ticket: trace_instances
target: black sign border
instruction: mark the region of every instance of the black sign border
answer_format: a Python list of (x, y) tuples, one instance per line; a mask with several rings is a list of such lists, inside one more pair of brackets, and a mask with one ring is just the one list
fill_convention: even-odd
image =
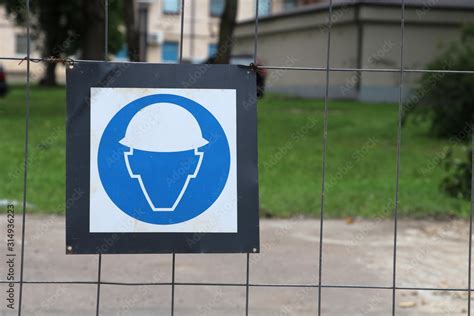
[[(115, 254), (148, 253), (240, 253), (259, 252), (259, 222), (257, 136), (256, 95), (256, 71), (250, 67), (234, 65), (212, 65), (129, 63), (114, 62), (76, 62), (66, 70), (67, 86), (67, 133), (66, 156), (66, 254)], [(90, 95), (92, 87), (145, 88), (235, 89), (237, 98), (237, 181), (238, 233), (89, 233), (90, 212), (89, 208), (90, 172)]]

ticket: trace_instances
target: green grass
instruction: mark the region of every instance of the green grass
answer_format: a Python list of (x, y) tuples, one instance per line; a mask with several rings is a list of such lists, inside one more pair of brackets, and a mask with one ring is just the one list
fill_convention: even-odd
[[(33, 211), (53, 213), (64, 213), (65, 199), (65, 88), (44, 89), (34, 88), (31, 94), (31, 105), (29, 160), (27, 201), (34, 206)], [(13, 88), (6, 98), (0, 99), (0, 124), (1, 128), (0, 139), (2, 146), (2, 154), (0, 158), (0, 172), (3, 182), (0, 188), (0, 199), (12, 199), (20, 201), (22, 197), (23, 187), (23, 164), (25, 129), (25, 90), (20, 88)]]
[[(349, 216), (390, 216), (395, 192), (397, 106), (386, 104), (367, 104), (345, 101), (330, 101), (329, 108), (325, 210), (325, 215), (334, 217)], [(269, 95), (259, 102), (259, 140), (260, 202), (263, 215), (285, 217), (299, 215), (318, 216), (320, 207), (322, 156), (323, 102), (319, 100), (307, 100)], [(28, 202), (32, 204), (31, 212), (62, 213), (64, 208), (65, 164), (65, 88), (44, 89), (34, 88), (31, 95), (30, 150), (28, 185)], [(445, 173), (439, 163), (439, 157), (448, 146), (449, 142), (431, 138), (427, 134), (427, 126), (410, 124), (403, 128), (402, 141), (400, 189), (400, 214), (414, 217), (429, 216), (467, 216), (470, 202), (448, 197), (439, 190), (439, 184)], [(0, 100), (0, 117), (2, 153), (0, 157), (0, 172), (2, 179), (0, 190), (0, 199), (10, 199), (21, 200), (22, 196), (25, 97), (23, 89), (16, 88), (5, 98)]]

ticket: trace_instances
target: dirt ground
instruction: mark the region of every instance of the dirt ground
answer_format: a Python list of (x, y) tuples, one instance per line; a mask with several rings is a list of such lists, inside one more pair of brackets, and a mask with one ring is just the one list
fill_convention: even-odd
[[(468, 221), (441, 222), (400, 220), (398, 234), (397, 271), (396, 285), (402, 288), (430, 288), (459, 289), (468, 287)], [(392, 285), (393, 243), (393, 221), (369, 221), (356, 219), (355, 221), (324, 220), (322, 281), (323, 285), (362, 285), (387, 287)], [(261, 253), (250, 256), (250, 284), (318, 284), (319, 221), (312, 219), (293, 219), (289, 220), (261, 220)], [(83, 255), (65, 256), (65, 222), (63, 217), (51, 216), (28, 216), (25, 249), (24, 279), (28, 281), (97, 281), (97, 256)], [(23, 315), (95, 315), (96, 286), (87, 284), (71, 285), (51, 285), (25, 284), (24, 288)], [(166, 285), (154, 286), (133, 286), (101, 285), (101, 315), (170, 315), (171, 287)], [(245, 315), (245, 286), (192, 286), (178, 285), (175, 289), (175, 315)], [(232, 283), (243, 284), (246, 279), (246, 254), (208, 255), (176, 255), (176, 282)], [(249, 292), (249, 315), (315, 315), (317, 311), (318, 291), (313, 287), (298, 287), (288, 288), (252, 286)], [(171, 282), (171, 255), (105, 255), (103, 259), (102, 281), (110, 282)], [(322, 315), (391, 315), (392, 293), (391, 289), (356, 289), (325, 287), (322, 291)], [(397, 291), (396, 307), (398, 315), (467, 315), (467, 291), (443, 291), (406, 289)], [(0, 233), (5, 244), (0, 246), (0, 279), (5, 280), (7, 276), (6, 251), (6, 217), (1, 215)], [(16, 315), (16, 311), (6, 309), (7, 286), (1, 283), (0, 315)], [(19, 256), (20, 221), (17, 217), (17, 252)], [(20, 266), (17, 260), (15, 268), (18, 278)], [(14, 298), (18, 301), (18, 284)]]

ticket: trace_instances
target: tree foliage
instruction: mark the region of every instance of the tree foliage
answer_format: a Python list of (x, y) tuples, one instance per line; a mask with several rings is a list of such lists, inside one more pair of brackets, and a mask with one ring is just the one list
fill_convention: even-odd
[(464, 148), (467, 154), (465, 160), (461, 159), (457, 159), (453, 156), (452, 151), (449, 151), (447, 155), (443, 161), (444, 168), (448, 173), (441, 183), (441, 187), (443, 191), (454, 197), (461, 198), (468, 200), (472, 199), (471, 198), (471, 188), (472, 166), (472, 150), (468, 150), (467, 148)]
[[(474, 123), (474, 75), (461, 73), (425, 73), (420, 81), (420, 86), (408, 104), (408, 116), (412, 116), (416, 119), (430, 119), (430, 131), (433, 136), (450, 139), (453, 144), (462, 143), (471, 140)], [(466, 149), (467, 159), (458, 159), (450, 150), (443, 160), (443, 165), (447, 173), (441, 184), (441, 189), (451, 196), (459, 198), (470, 199), (471, 195), (472, 161), (472, 150)], [(474, 25), (468, 25), (463, 30), (460, 43), (454, 44), (438, 58), (429, 64), (429, 69), (454, 70), (474, 70)]]
[[(74, 0), (63, 1), (59, 0), (36, 0), (30, 2), (30, 14), (31, 37), (35, 43), (35, 47), (40, 50), (42, 57), (64, 58), (81, 52), (81, 57), (85, 59), (104, 59), (104, 47), (105, 9), (103, 1)], [(123, 46), (123, 36), (119, 30), (121, 20), (122, 0), (110, 0), (108, 9), (109, 15), (109, 43), (108, 47), (110, 54), (117, 51)], [(24, 0), (0, 0), (0, 4), (4, 4), (8, 15), (14, 19), (18, 25), (25, 26), (27, 21), (27, 8)], [(48, 63), (42, 82), (47, 85), (52, 85), (56, 84), (54, 63)]]
[[(474, 78), (471, 74), (455, 73), (425, 73), (422, 77), (418, 88), (410, 102), (407, 106), (409, 110), (408, 114), (416, 119), (429, 119), (431, 123), (430, 133), (436, 137), (449, 138), (454, 137), (463, 141), (469, 140), (471, 133), (471, 129), (474, 123)], [(440, 56), (428, 65), (428, 69), (455, 70), (474, 70), (474, 25), (469, 25), (464, 28), (462, 34), (460, 43), (453, 44)]]

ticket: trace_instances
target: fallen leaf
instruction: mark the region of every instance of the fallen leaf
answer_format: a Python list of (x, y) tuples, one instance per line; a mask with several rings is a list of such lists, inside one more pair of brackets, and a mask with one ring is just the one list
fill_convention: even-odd
[(404, 301), (399, 303), (399, 306), (403, 308), (412, 308), (416, 306), (416, 302), (414, 301)]

